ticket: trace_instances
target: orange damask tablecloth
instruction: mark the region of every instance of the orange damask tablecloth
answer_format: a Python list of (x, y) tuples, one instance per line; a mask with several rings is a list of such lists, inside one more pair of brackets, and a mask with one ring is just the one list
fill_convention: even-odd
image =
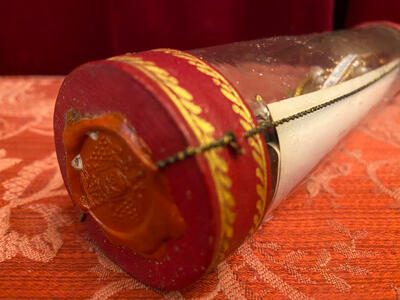
[(122, 298), (145, 299), (368, 299), (400, 299), (400, 96), (368, 119), (349, 135), (273, 214), (266, 217), (260, 229), (230, 257), (218, 266), (217, 270), (186, 290), (164, 293), (153, 291), (129, 276), (105, 257), (88, 236), (83, 224), (79, 223), (61, 178), (55, 155), (52, 126), (52, 113), (56, 95), (62, 81), (62, 77), (2, 77), (0, 81), (0, 298), (49, 298), (53, 299), (74, 298), (107, 299)]

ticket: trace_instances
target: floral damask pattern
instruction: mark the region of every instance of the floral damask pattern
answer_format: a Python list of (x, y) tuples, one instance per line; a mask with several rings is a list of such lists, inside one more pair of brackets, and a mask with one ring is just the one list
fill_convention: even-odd
[(266, 217), (257, 232), (212, 272), (185, 290), (165, 293), (154, 291), (129, 276), (106, 257), (87, 235), (84, 225), (80, 223), (63, 185), (54, 152), (51, 117), (56, 95), (62, 79), (58, 77), (5, 77), (0, 79), (0, 298), (58, 298), (114, 299), (118, 298), (163, 299), (399, 299), (400, 273), (400, 96), (366, 120), (361, 126), (350, 134), (290, 196), (273, 214)]

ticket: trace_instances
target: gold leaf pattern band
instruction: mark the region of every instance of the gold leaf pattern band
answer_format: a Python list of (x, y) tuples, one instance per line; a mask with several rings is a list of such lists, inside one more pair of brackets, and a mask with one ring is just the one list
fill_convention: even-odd
[[(257, 127), (251, 116), (250, 112), (237, 92), (227, 80), (218, 72), (209, 65), (199, 58), (186, 52), (172, 49), (156, 49), (155, 51), (159, 51), (173, 55), (186, 60), (190, 64), (195, 66), (197, 70), (213, 79), (214, 84), (220, 88), (220, 92), (230, 101), (232, 102), (232, 110), (240, 116), (240, 123), (242, 127), (246, 132)], [(256, 184), (256, 191), (259, 198), (256, 204), (257, 212), (253, 219), (254, 223), (250, 233), (253, 233), (260, 223), (264, 214), (266, 208), (267, 194), (267, 165), (263, 146), (261, 138), (258, 134), (248, 139), (250, 146), (253, 148), (252, 155), (258, 166), (256, 169), (256, 175), (260, 182)]]
[[(110, 58), (110, 60), (123, 62), (132, 66), (139, 70), (155, 82), (174, 104), (180, 112), (200, 143), (200, 145), (205, 145), (211, 143), (214, 139), (213, 134), (215, 129), (211, 123), (201, 117), (202, 108), (193, 102), (193, 96), (185, 89), (180, 86), (178, 79), (169, 74), (169, 72), (161, 68), (151, 61), (146, 61), (142, 58), (138, 56), (134, 56), (124, 55)], [(235, 201), (230, 189), (232, 183), (228, 174), (228, 165), (224, 159), (219, 155), (220, 149), (216, 149), (213, 151), (209, 151), (204, 153), (214, 182), (220, 207), (221, 215), (221, 232), (216, 261), (220, 261), (224, 256), (230, 245), (230, 242), (233, 236), (233, 227), (236, 216), (233, 210), (235, 205)]]

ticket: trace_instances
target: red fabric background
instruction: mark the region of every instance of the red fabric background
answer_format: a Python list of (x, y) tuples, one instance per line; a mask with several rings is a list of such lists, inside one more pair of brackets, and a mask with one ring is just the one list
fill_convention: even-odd
[(76, 66), (87, 61), (106, 57), (131, 51), (138, 51), (161, 47), (188, 49), (242, 40), (287, 34), (299, 34), (332, 29), (334, 0), (309, 0), (306, 5), (301, 1), (292, 0), (280, 1), (210, 0), (194, 1), (172, 0), (167, 1), (147, 0), (87, 0), (83, 1), (77, 0), (63, 1), (41, 0), (32, 1), (15, 0), (0, 2), (0, 74), (53, 74), (68, 73)]
[(388, 20), (400, 23), (400, 2), (396, 0), (324, 0), (310, 0), (306, 2), (293, 0), (278, 1), (214, 0), (193, 1), (175, 0), (89, 0), (83, 1), (77, 0), (63, 1), (41, 0), (32, 1), (15, 0), (0, 2), (0, 74), (66, 74), (78, 65), (88, 61), (107, 57), (127, 52), (138, 51), (161, 47), (189, 49), (243, 40), (280, 35), (292, 35), (333, 29), (335, 4), (337, 4), (336, 16), (344, 19), (344, 23), (349, 27), (361, 22), (379, 20)]
[(378, 1), (374, 0), (350, 0), (347, 11), (347, 15), (346, 26), (350, 27), (354, 26), (363, 22), (383, 20), (390, 21), (397, 23), (400, 23), (400, 1), (396, 0), (382, 0)]
[(293, 0), (278, 1), (214, 0), (193, 1), (175, 0), (89, 0), (83, 1), (77, 0), (63, 1), (41, 0), (32, 1), (15, 0), (0, 2), (0, 74), (66, 74), (78, 65), (88, 61), (107, 57), (127, 52), (147, 50), (152, 48), (167, 47), (183, 49), (190, 49), (236, 41), (279, 35), (292, 35), (333, 29), (335, 4), (339, 4), (336, 12), (348, 27), (365, 21), (384, 20), (400, 22), (400, 2), (396, 0), (323, 0), (310, 0), (306, 2)]

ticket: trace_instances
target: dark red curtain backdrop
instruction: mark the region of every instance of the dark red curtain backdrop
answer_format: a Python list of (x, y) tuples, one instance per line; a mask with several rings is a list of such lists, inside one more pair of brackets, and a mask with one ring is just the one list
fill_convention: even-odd
[[(261, 0), (203, 0), (199, 1), (179, 0), (73, 0), (65, 1), (43, 0), (28, 1), (22, 0), (0, 0), (0, 74), (65, 74), (81, 63), (131, 51), (139, 51), (153, 48), (166, 47), (188, 49), (276, 35), (291, 35), (333, 29), (335, 0), (310, 0), (306, 1), (290, 0), (273, 1)], [(346, 24), (350, 26), (356, 23), (372, 20), (385, 19), (400, 22), (400, 1), (348, 0), (340, 7), (346, 7)]]

